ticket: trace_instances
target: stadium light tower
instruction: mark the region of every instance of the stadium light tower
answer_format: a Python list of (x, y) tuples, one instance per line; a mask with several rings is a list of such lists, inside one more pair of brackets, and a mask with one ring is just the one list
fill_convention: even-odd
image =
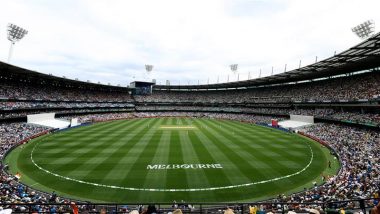
[(147, 73), (146, 72), (147, 75), (148, 80), (150, 77), (150, 75), (153, 69), (153, 65), (150, 65), (146, 64), (145, 67), (145, 69)]
[(8, 63), (10, 63), (11, 55), (12, 57), (13, 46), (14, 46), (16, 42), (20, 41), (28, 32), (28, 31), (14, 24), (9, 23), (7, 27), (7, 31), (8, 39), (11, 43), (11, 44), (8, 57)]
[(236, 75), (238, 67), (238, 64), (231, 64), (230, 67), (231, 71)]
[(362, 39), (366, 39), (373, 35), (375, 32), (375, 24), (373, 20), (369, 20), (352, 28), (352, 32), (354, 32), (358, 37)]

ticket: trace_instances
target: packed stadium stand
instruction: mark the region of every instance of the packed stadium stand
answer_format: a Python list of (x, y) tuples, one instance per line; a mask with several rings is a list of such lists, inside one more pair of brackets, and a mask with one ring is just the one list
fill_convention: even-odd
[(372, 99), (376, 97), (380, 94), (379, 88), (380, 84), (380, 73), (363, 73), (365, 74), (347, 76), (317, 81), (312, 81), (304, 83), (269, 87), (263, 87), (248, 89), (234, 90), (201, 92), (195, 91), (186, 92), (170, 91), (158, 91), (152, 96), (147, 96), (139, 98), (138, 101), (145, 102), (172, 102), (177, 99), (181, 102), (196, 102), (200, 100), (209, 100), (210, 103), (246, 103), (269, 102), (315, 101), (338, 101), (342, 100), (349, 101), (365, 99)]
[(20, 121), (25, 120), (27, 115), (45, 112), (54, 112), (61, 115), (77, 113), (75, 114), (94, 112), (92, 113), (113, 111), (118, 112), (131, 111), (134, 107), (133, 101), (128, 89), (121, 87), (109, 86), (83, 82), (50, 76), (7, 65), (3, 63), (0, 66), (0, 119), (11, 119)]
[[(314, 116), (317, 125), (303, 128), (300, 133), (326, 144), (339, 158), (342, 166), (337, 176), (324, 178), (325, 184), (290, 195), (280, 195), (276, 198), (270, 199), (259, 205), (259, 210), (278, 212), (286, 210), (296, 210), (309, 213), (310, 205), (301, 203), (311, 202), (319, 206), (313, 207), (321, 212), (328, 201), (329, 207), (335, 209), (342, 207), (361, 210), (364, 206), (371, 207), (378, 202), (380, 191), (380, 73), (380, 35), (378, 34), (358, 45), (330, 58), (302, 68), (276, 75), (252, 80), (208, 85), (170, 86), (158, 85), (154, 86), (152, 95), (132, 96), (130, 88), (81, 82), (39, 73), (0, 62), (0, 155), (2, 159), (10, 149), (28, 141), (29, 139), (55, 130), (48, 127), (26, 124), (27, 115), (38, 113), (53, 112), (60, 118), (67, 119), (77, 117), (81, 123), (85, 123), (141, 117), (150, 117), (179, 116), (220, 118), (255, 123), (268, 124), (272, 119), (285, 120), (292, 114)], [(61, 212), (72, 211), (68, 199), (61, 198), (55, 194), (44, 193), (19, 183), (17, 176), (7, 173), (7, 166), (1, 163), (0, 187), (2, 207), (21, 212)], [(102, 207), (83, 205), (78, 205), (81, 211), (99, 211)], [(246, 209), (248, 204), (235, 207), (235, 211)], [(49, 202), (61, 205), (34, 205)], [(352, 202), (333, 203), (352, 199), (359, 200)], [(284, 208), (283, 203), (293, 203)], [(124, 212), (122, 207), (116, 208), (120, 212)], [(142, 208), (136, 205), (136, 209)]]

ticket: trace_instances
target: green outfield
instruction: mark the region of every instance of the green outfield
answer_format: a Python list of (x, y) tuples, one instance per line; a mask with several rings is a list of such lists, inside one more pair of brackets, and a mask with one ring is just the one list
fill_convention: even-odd
[[(312, 182), (321, 182), (321, 174), (333, 174), (338, 165), (325, 149), (317, 143), (302, 137), (269, 128), (232, 121), (207, 119), (177, 118), (146, 118), (100, 123), (73, 129), (44, 136), (14, 150), (6, 159), (12, 172), (21, 174), (21, 181), (37, 189), (49, 192), (54, 190), (65, 197), (102, 202), (167, 202), (184, 200), (190, 202), (220, 202), (257, 200), (273, 197), (281, 193), (287, 193), (301, 190), (305, 187), (310, 187)], [(334, 169), (326, 169), (328, 159), (333, 162)]]

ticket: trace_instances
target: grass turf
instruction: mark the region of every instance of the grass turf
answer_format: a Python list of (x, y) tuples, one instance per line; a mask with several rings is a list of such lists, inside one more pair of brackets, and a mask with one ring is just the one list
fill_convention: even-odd
[[(100, 123), (89, 126), (77, 128), (41, 137), (12, 152), (7, 158), (13, 173), (20, 172), (24, 183), (48, 192), (54, 190), (63, 195), (84, 200), (107, 202), (167, 202), (184, 200), (190, 202), (216, 202), (256, 200), (273, 197), (280, 193), (297, 191), (307, 186), (313, 181), (320, 183), (321, 174), (326, 170), (327, 159), (333, 160), (326, 151), (317, 143), (297, 135), (259, 126), (232, 121), (205, 119), (175, 118), (156, 118), (152, 119), (137, 119)], [(224, 168), (194, 169), (146, 169), (149, 164), (219, 164)], [(283, 177), (289, 175), (293, 176), (273, 181), (268, 180)], [(233, 188), (223, 189), (209, 189), (227, 187), (238, 186)], [(253, 182), (259, 183), (246, 186), (239, 186)], [(120, 189), (117, 188), (135, 188), (140, 190)], [(206, 190), (182, 191), (201, 188)], [(314, 158), (308, 166), (312, 153)], [(196, 127), (183, 129), (175, 127)], [(331, 175), (335, 170), (326, 172)], [(31, 160), (31, 152), (34, 161)], [(337, 164), (333, 162), (336, 169)]]

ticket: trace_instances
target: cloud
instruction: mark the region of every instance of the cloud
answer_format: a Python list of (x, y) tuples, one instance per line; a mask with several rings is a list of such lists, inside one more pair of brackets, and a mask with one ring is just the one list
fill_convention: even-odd
[(274, 0), (270, 1), (258, 0), (162, 0), (158, 1), (152, 0), (129, 1), (119, 0), (52, 1), (44, 0), (14, 0), (0, 2), (0, 28), (4, 29), (0, 34), (0, 60), (6, 61), (9, 47), (5, 30), (8, 21), (30, 30), (27, 36), (15, 46), (12, 64), (46, 73), (81, 80), (126, 85), (131, 81), (148, 77), (145, 73), (144, 64), (154, 64), (154, 69), (149, 78), (154, 78), (163, 84), (167, 78), (173, 83), (179, 82), (197, 84), (199, 79), (202, 83), (217, 81), (218, 75), (220, 81), (227, 81), (227, 75), (233, 76), (228, 66), (234, 63), (239, 63), (240, 78), (258, 77), (261, 68), (263, 76), (270, 75), (273, 65), (275, 73), (283, 72), (286, 63), (288, 70), (297, 68), (300, 59), (304, 65), (314, 62), (316, 56), (321, 59), (331, 56), (335, 51), (340, 52), (360, 42), (351, 31), (352, 27), (368, 19), (380, 22), (380, 14), (376, 11), (380, 4), (377, 0), (352, 1), (326, 0)]

